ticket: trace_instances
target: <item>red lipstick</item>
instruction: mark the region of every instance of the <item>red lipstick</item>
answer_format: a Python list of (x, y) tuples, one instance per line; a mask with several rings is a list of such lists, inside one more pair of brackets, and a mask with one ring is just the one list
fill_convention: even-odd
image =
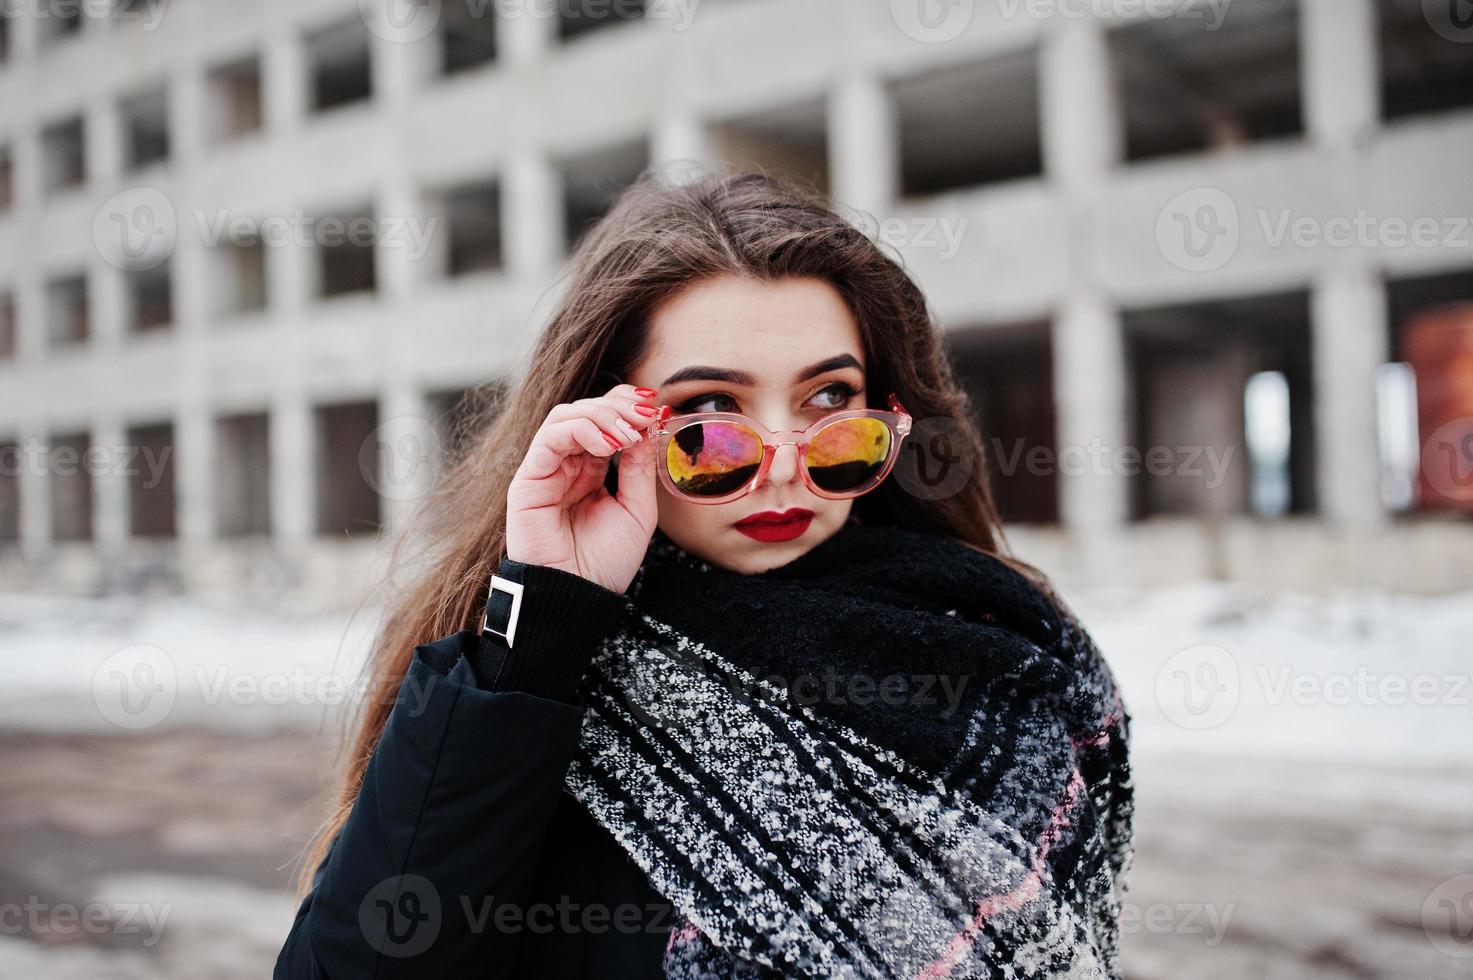
[(762, 542), (779, 542), (791, 540), (800, 536), (806, 531), (814, 515), (812, 511), (801, 508), (792, 508), (786, 511), (765, 511), (751, 515), (735, 524), (736, 529), (749, 537)]

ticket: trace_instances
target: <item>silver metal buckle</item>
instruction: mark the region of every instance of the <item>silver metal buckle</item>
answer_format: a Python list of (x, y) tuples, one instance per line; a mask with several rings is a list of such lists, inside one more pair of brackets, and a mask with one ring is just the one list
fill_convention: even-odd
[[(524, 589), (523, 584), (493, 574), (488, 592), (487, 605), (483, 613), (482, 633), (488, 633), (504, 638), (508, 648), (512, 648)], [(488, 622), (490, 601), (491, 596), (498, 590), (510, 594), (512, 598), (512, 603), (504, 633), (489, 628)]]

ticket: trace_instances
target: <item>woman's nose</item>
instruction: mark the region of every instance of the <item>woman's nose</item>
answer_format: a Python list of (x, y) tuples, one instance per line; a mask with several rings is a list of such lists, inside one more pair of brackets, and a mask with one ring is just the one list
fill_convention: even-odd
[(798, 447), (793, 444), (776, 445), (773, 461), (769, 470), (767, 479), (776, 484), (791, 482), (798, 476)]

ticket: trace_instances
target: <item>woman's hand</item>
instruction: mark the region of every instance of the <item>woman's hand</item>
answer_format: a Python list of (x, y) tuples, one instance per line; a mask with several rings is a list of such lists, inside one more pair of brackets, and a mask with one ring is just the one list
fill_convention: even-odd
[[(657, 493), (654, 446), (643, 433), (668, 410), (654, 405), (651, 390), (620, 383), (604, 395), (555, 405), (539, 428), (507, 491), (506, 556), (516, 561), (559, 568), (619, 593), (628, 588), (643, 559), (657, 522)], [(623, 449), (617, 470), (617, 496), (611, 496), (603, 485), (611, 456)]]

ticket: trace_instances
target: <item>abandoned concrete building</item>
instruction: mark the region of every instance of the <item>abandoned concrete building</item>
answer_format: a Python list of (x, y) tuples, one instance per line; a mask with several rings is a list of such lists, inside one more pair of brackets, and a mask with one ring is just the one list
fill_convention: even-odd
[[(511, 380), (550, 306), (569, 248), (619, 189), (652, 163), (711, 158), (794, 176), (830, 192), (904, 260), (931, 299), (988, 441), (991, 475), (1015, 550), (1067, 583), (1166, 583), (1213, 577), (1300, 589), (1362, 585), (1433, 591), (1473, 586), (1473, 305), (1473, 61), (1473, 26), (1418, 0), (1236, 0), (1232, 3), (961, 3), (939, 19), (906, 15), (904, 3), (754, 0), (517, 5), (442, 0), (396, 22), (388, 5), (344, 1), (121, 3), (107, 14), (51, 7), (0, 18), (0, 577), (4, 588), (284, 590), (355, 596), (463, 433), (453, 425), (467, 389)], [(945, 462), (945, 419), (917, 428), (916, 449)]]

